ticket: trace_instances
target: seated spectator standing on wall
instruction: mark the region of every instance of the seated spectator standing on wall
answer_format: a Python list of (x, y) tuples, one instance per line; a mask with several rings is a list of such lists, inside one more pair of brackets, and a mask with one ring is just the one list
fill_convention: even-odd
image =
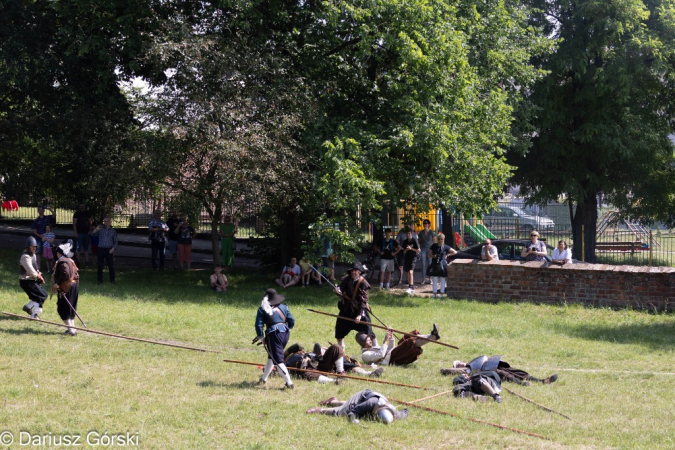
[(556, 249), (554, 249), (552, 257), (552, 263), (556, 264), (563, 265), (567, 263), (572, 263), (571, 251), (569, 250), (565, 241), (564, 240), (560, 240)]
[(282, 287), (289, 287), (297, 284), (300, 279), (301, 271), (300, 266), (297, 265), (297, 258), (291, 258), (289, 265), (285, 266), (282, 271), (281, 275), (279, 279), (275, 280), (277, 284)]
[(545, 243), (538, 240), (539, 234), (536, 230), (531, 230), (530, 237), (531, 241), (522, 249), (521, 256), (527, 261), (545, 261), (545, 256), (547, 255)]
[(490, 239), (485, 239), (483, 247), (481, 249), (481, 259), (485, 261), (499, 260), (498, 251), (496, 247), (492, 244)]
[(86, 206), (82, 203), (78, 205), (78, 209), (73, 216), (73, 230), (78, 243), (77, 248), (78, 259), (82, 262), (82, 255), (84, 252), (84, 263), (89, 265), (89, 254), (90, 236), (92, 221), (90, 213), (86, 210)]

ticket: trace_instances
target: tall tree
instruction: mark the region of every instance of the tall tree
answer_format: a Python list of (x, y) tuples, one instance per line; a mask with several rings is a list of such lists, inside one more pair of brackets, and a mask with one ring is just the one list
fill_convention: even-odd
[(532, 16), (533, 23), (543, 27), (551, 38), (560, 39), (558, 50), (534, 63), (551, 73), (529, 90), (524, 90), (525, 101), (521, 113), (534, 128), (520, 127), (521, 137), (532, 144), (526, 152), (520, 146), (511, 153), (509, 161), (518, 168), (514, 179), (533, 202), (540, 202), (565, 197), (570, 204), (574, 243), (573, 256), (581, 260), (582, 226), (586, 261), (595, 261), (595, 246), (598, 194), (602, 192), (605, 198), (629, 216), (648, 221), (656, 218), (674, 222), (675, 162), (673, 143), (668, 139), (675, 123), (675, 5), (672, 1), (650, 0), (576, 0), (535, 0), (529, 3), (539, 11)]

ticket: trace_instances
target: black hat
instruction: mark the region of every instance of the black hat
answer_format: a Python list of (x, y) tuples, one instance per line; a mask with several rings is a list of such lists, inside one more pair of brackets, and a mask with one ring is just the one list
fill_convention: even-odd
[(285, 300), (285, 296), (278, 294), (277, 293), (275, 289), (267, 289), (266, 292), (265, 296), (266, 296), (270, 305), (271, 306), (275, 306), (280, 304)]
[(349, 272), (353, 271), (354, 270), (358, 270), (362, 273), (363, 273), (367, 272), (367, 268), (366, 270), (363, 265), (358, 261), (355, 261), (352, 266), (348, 271)]

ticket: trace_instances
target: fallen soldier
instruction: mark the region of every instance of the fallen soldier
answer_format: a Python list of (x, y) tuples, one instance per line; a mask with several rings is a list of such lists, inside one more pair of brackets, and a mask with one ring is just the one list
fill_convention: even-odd
[(321, 414), (333, 416), (347, 416), (352, 423), (358, 423), (360, 418), (370, 418), (374, 420), (379, 420), (387, 424), (397, 420), (401, 420), (408, 417), (408, 410), (404, 409), (399, 412), (396, 407), (390, 403), (386, 397), (379, 393), (369, 389), (365, 389), (356, 393), (348, 401), (340, 401), (335, 396), (319, 403), (331, 407), (325, 408), (317, 407), (307, 410), (306, 414)]
[(540, 382), (544, 384), (549, 384), (554, 382), (558, 379), (558, 375), (554, 374), (544, 379), (535, 378), (525, 371), (520, 369), (512, 368), (508, 362), (500, 360), (504, 355), (494, 355), (489, 358), (486, 356), (480, 356), (467, 363), (460, 361), (454, 361), (452, 369), (441, 369), (441, 374), (445, 375), (460, 374), (481, 371), (495, 371), (500, 376), (502, 380), (526, 386), (530, 386), (530, 381), (536, 382)]
[(440, 337), (437, 325), (433, 323), (433, 328), (430, 334), (426, 335), (421, 335), (417, 330), (413, 330), (410, 335), (405, 335), (396, 345), (394, 342), (392, 329), (387, 330), (385, 337), (384, 344), (380, 347), (374, 345), (370, 335), (364, 333), (358, 333), (355, 338), (360, 345), (362, 350), (362, 360), (368, 364), (374, 363), (384, 365), (406, 365), (416, 361), (423, 352), (422, 346), (426, 344), (431, 340), (440, 340)]
[(459, 375), (453, 379), (453, 396), (460, 398), (471, 398), (476, 401), (488, 401), (491, 396), (497, 404), (503, 402), (500, 395), (501, 389), (501, 377), (494, 371), (483, 371), (470, 374), (467, 373)]
[[(328, 373), (346, 374), (344, 372), (350, 372), (375, 378), (379, 377), (385, 369), (381, 368), (372, 371), (368, 371), (360, 367), (360, 365), (346, 356), (342, 347), (336, 344), (332, 344), (328, 347), (322, 347), (317, 342), (312, 352), (305, 352), (303, 347), (298, 344), (295, 344), (289, 347), (285, 355), (286, 366), (291, 367), (308, 370), (315, 370)], [(310, 381), (317, 381), (322, 384), (333, 383), (338, 384), (343, 380), (339, 377), (333, 378), (321, 374), (310, 372), (300, 372), (296, 375), (302, 377)]]

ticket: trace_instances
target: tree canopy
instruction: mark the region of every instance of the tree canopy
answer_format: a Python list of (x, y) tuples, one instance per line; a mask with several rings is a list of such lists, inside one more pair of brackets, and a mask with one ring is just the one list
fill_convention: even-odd
[(524, 92), (525, 99), (520, 115), (529, 119), (532, 129), (520, 125), (521, 138), (532, 142), (529, 151), (514, 150), (508, 159), (517, 168), (514, 180), (533, 201), (542, 202), (563, 197), (577, 209), (572, 218), (574, 237), (574, 257), (581, 259), (581, 227), (585, 226), (585, 261), (594, 261), (598, 193), (629, 216), (648, 222), (656, 218), (674, 223), (675, 167), (674, 146), (668, 137), (675, 123), (675, 76), (675, 5), (672, 1), (618, 0), (543, 1), (537, 0), (530, 3), (537, 13), (532, 15), (532, 22), (545, 29), (548, 36), (561, 39), (557, 52), (533, 60), (537, 66), (548, 71), (549, 75)]

